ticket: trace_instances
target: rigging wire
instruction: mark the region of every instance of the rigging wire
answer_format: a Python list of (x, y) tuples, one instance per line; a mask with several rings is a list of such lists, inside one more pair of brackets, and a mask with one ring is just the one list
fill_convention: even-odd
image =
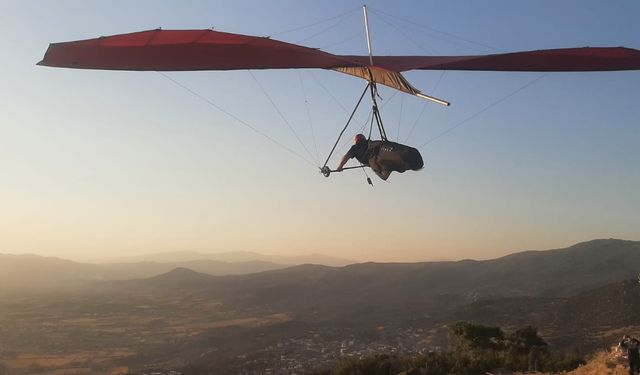
[[(372, 107), (366, 119), (364, 125), (360, 129), (359, 133), (363, 133), (363, 132), (366, 127), (369, 123), (369, 131), (367, 139), (371, 139), (374, 121), (376, 121), (376, 115), (380, 116), (379, 112), (388, 104), (393, 100), (398, 93), (402, 93), (398, 90), (394, 90), (390, 97), (379, 106), (375, 102), (376, 106), (372, 105)], [(382, 100), (384, 100), (380, 97), (376, 87), (376, 95)]]
[(373, 127), (374, 118), (373, 107), (370, 112), (370, 121), (369, 130), (368, 134), (367, 139), (371, 139)]
[[(370, 110), (365, 120), (365, 124), (361, 126), (355, 134), (359, 133), (363, 134), (365, 130), (370, 119), (373, 121), (372, 113), (373, 114), (372, 110)], [(342, 143), (342, 144), (338, 146), (337, 151), (340, 152), (346, 148), (353, 140), (352, 138), (345, 138)], [(370, 138), (370, 134), (369, 137), (367, 138)]]
[(313, 157), (311, 153), (300, 138), (297, 133), (293, 127), (286, 118), (269, 95), (264, 88), (260, 83), (255, 76), (252, 71), (248, 70), (249, 73), (261, 90), (262, 92), (268, 100), (295, 137), (306, 152), (309, 156), (312, 161)]
[(350, 41), (354, 40), (356, 38), (361, 36), (361, 32), (357, 32), (355, 33), (354, 33), (350, 36), (343, 39), (339, 41), (328, 44), (318, 47), (321, 50), (325, 50), (329, 48), (329, 47), (333, 47), (337, 45), (343, 44)]
[(348, 16), (346, 15), (351, 15), (356, 12), (360, 10), (360, 7), (359, 7), (331, 17), (306, 25), (270, 34), (271, 37), (279, 35), (293, 32), (313, 27), (323, 23), (331, 21), (338, 18)]
[(351, 114), (345, 125), (339, 135), (334, 145), (326, 159), (324, 163), (323, 168), (326, 167), (342, 136), (346, 130), (357, 110), (368, 89), (370, 88), (371, 84), (372, 83), (368, 83), (358, 100), (358, 101)]
[[(423, 104), (421, 111), (416, 119), (413, 124), (409, 132), (404, 141), (405, 143), (408, 141), (412, 134), (418, 123), (425, 111), (428, 106), (429, 103), (432, 103), (429, 101), (425, 101)], [(435, 87), (431, 90), (435, 95), (435, 93), (439, 86), (444, 76), (447, 71), (443, 70), (440, 75), (434, 86)]]
[(483, 113), (512, 97), (524, 90), (543, 78), (548, 74), (544, 73), (526, 83), (522, 86), (499, 99), (500, 100), (495, 101), (461, 121), (430, 139), (422, 145), (417, 148), (422, 149), (434, 141), (449, 133), (457, 128), (461, 126)]
[[(319, 81), (311, 71), (306, 71), (314, 80), (338, 105), (346, 114), (350, 113), (348, 109), (339, 101), (327, 87)], [(400, 91), (394, 89), (393, 92), (385, 102), (384, 100), (382, 105), (380, 105), (380, 109), (384, 108)]]
[(375, 15), (382, 21), (393, 28), (402, 35), (408, 40), (415, 45), (420, 49), (428, 53), (429, 54), (434, 54), (434, 51), (431, 50), (425, 47), (419, 43), (412, 37), (405, 32), (400, 29), (399, 27), (392, 23), (388, 21), (381, 15), (376, 12), (371, 12)]
[[(309, 164), (314, 165), (310, 160), (228, 111), (224, 109), (207, 98), (162, 72), (156, 72), (170, 81), (251, 130)], [(429, 51), (400, 29), (394, 24), (384, 19), (383, 15), (411, 24), (448, 37), (495, 50), (496, 48), (419, 24), (409, 20), (381, 11), (374, 10), (373, 13), (379, 16), (381, 20), (392, 27), (421, 49)], [(422, 149), (438, 139), (527, 88), (547, 75), (543, 74), (496, 101), (490, 104), (427, 141), (418, 148)], [(359, 8), (322, 20), (309, 25), (279, 32), (272, 35), (278, 35), (304, 29), (337, 19), (334, 23), (320, 31), (298, 42), (302, 42), (313, 38), (335, 27), (353, 15)], [(312, 154), (302, 141), (295, 130), (251, 71), (248, 72), (281, 118), (290, 130), (311, 159), (315, 159)], [(299, 73), (299, 78), (303, 93), (308, 117), (316, 154), (315, 160), (319, 160), (317, 144), (308, 106), (308, 101), (301, 75)], [(337, 99), (314, 75), (309, 72), (311, 76), (330, 96), (344, 111), (348, 113), (346, 109)], [(425, 110), (426, 103), (407, 136), (409, 138)], [(329, 160), (347, 126), (345, 126), (325, 163)], [(443, 71), (435, 86), (437, 88), (446, 71)], [(397, 137), (399, 142), (401, 121), (399, 118)], [(355, 108), (347, 124), (348, 125), (355, 113)], [(372, 123), (376, 113), (372, 113), (371, 119)], [(362, 127), (361, 131), (367, 126), (366, 122)], [(354, 38), (350, 37), (339, 44)], [(397, 92), (395, 92), (389, 99), (394, 97)], [(389, 102), (384, 102), (381, 108)], [(403, 103), (401, 100), (401, 112)]]
[(397, 142), (400, 142), (400, 131), (402, 122), (402, 118), (404, 99), (404, 94), (402, 97), (401, 95), (400, 108), (398, 119), (397, 136), (396, 138)]
[[(373, 112), (371, 109), (368, 113), (367, 117), (365, 120), (365, 124), (360, 127), (354, 134), (358, 134), (359, 133), (364, 134), (364, 132), (369, 122), (369, 120), (373, 121)], [(354, 140), (351, 138), (345, 138), (339, 146), (337, 147), (336, 152), (340, 152), (350, 145), (350, 143)], [(370, 138), (370, 134), (369, 137), (367, 138)]]
[(349, 15), (349, 16), (338, 19), (336, 22), (329, 26), (305, 38), (299, 40), (295, 42), (297, 44), (302, 43), (309, 40), (314, 38), (334, 28), (346, 20), (352, 17), (353, 13)]
[(303, 93), (306, 112), (309, 124), (311, 134), (313, 142), (315, 153), (316, 161), (319, 166), (320, 162), (320, 159), (315, 134), (313, 126), (312, 119), (308, 103), (308, 99), (301, 73), (298, 70), (298, 76), (301, 88), (302, 93)]
[(159, 71), (155, 72), (159, 74), (171, 82), (180, 87), (199, 99), (208, 104), (222, 113), (235, 120), (239, 123), (283, 149), (307, 163), (315, 167), (317, 166), (314, 163), (298, 153), (250, 124), (228, 111), (219, 106), (209, 99), (164, 73)]
[[(427, 26), (421, 24), (402, 17), (397, 16), (375, 8), (372, 12), (384, 15), (391, 18), (413, 25), (415, 27), (420, 28), (427, 31), (445, 36), (449, 38), (464, 42), (468, 44), (474, 45), (497, 52), (501, 50), (495, 47), (466, 38), (447, 32), (440, 30)], [(467, 47), (481, 52), (485, 52), (485, 50), (472, 47), (467, 44)]]
[[(310, 71), (305, 71), (332, 99), (346, 114), (351, 114), (345, 107), (327, 87)], [(360, 122), (356, 117), (351, 120), (359, 125), (359, 132), (362, 133), (367, 126), (369, 121), (369, 116), (374, 116), (371, 110), (364, 123)], [(398, 90), (393, 90), (393, 91), (389, 98), (383, 101), (382, 105), (379, 106), (379, 109), (383, 109), (386, 105), (390, 103), (392, 100), (399, 92)], [(349, 144), (349, 140), (345, 140), (345, 142), (336, 149), (339, 151), (343, 149)], [(373, 117), (371, 119), (373, 122)]]
[(376, 96), (380, 97), (379, 96), (375, 82), (370, 82), (370, 85), (369, 85), (372, 103), (373, 109), (373, 115), (376, 121), (377, 127), (382, 140), (387, 141), (388, 140), (379, 109), (377, 103)]
[[(341, 103), (329, 89), (323, 84), (321, 82), (311, 71), (306, 71), (319, 86), (330, 96), (333, 100), (346, 114), (350, 113), (348, 109)], [(357, 118), (355, 121), (359, 123), (359, 125), (363, 125), (362, 124), (358, 122)]]

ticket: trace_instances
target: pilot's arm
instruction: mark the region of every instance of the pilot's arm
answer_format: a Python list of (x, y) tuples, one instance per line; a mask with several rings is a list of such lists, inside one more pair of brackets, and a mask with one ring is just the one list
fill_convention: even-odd
[(344, 166), (351, 157), (350, 157), (349, 153), (348, 153), (344, 155), (336, 169), (338, 172), (342, 171)]

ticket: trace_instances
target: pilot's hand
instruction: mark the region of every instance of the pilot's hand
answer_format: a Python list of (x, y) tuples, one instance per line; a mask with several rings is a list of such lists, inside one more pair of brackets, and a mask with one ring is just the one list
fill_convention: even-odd
[(339, 166), (339, 167), (336, 168), (336, 172), (341, 172), (345, 169), (344, 168)]

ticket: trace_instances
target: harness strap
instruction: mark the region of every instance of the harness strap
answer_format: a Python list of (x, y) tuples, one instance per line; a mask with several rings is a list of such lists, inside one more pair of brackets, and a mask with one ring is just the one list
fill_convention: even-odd
[(370, 82), (370, 90), (372, 102), (373, 116), (375, 119), (380, 135), (382, 140), (386, 141), (387, 139), (386, 133), (377, 104), (376, 96), (378, 96), (377, 88), (375, 82)]

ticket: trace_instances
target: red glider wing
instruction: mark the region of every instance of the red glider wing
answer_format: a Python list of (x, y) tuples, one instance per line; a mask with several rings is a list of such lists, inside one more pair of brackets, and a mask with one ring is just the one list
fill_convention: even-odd
[[(159, 29), (84, 40), (51, 44), (39, 65), (72, 68), (122, 70), (177, 71), (312, 68), (332, 69), (370, 66), (368, 56), (344, 56), (331, 54), (320, 50), (279, 41), (268, 38), (227, 33), (210, 30), (164, 30)], [(412, 70), (473, 70), (496, 71), (595, 71), (640, 69), (640, 51), (621, 47), (613, 48), (584, 48), (555, 49), (473, 56), (377, 56), (373, 58), (375, 66), (397, 72)]]
[(349, 64), (337, 56), (315, 49), (270, 39), (266, 37), (258, 37), (227, 33), (210, 30), (164, 30), (158, 29), (85, 40), (51, 44), (39, 65), (58, 67), (89, 69), (151, 71), (237, 70), (252, 69), (324, 68), (332, 68)]
[[(397, 71), (420, 70), (458, 70), (481, 71), (529, 71), (552, 72), (640, 70), (640, 51), (622, 47), (584, 47), (582, 48), (551, 49), (499, 54), (468, 56), (390, 56), (374, 57), (374, 63), (387, 69)], [(368, 57), (356, 56), (343, 56), (343, 58), (363, 64), (368, 64)]]
[(544, 50), (473, 56), (373, 56), (374, 66), (370, 65), (369, 56), (344, 56), (331, 54), (320, 50), (275, 40), (269, 38), (227, 33), (210, 30), (157, 30), (116, 35), (92, 39), (51, 44), (39, 65), (85, 69), (160, 71), (229, 70), (311, 68), (332, 69), (386, 85), (411, 94), (421, 96), (420, 92), (409, 84), (400, 72), (411, 70), (472, 70), (495, 71), (587, 71), (632, 70), (640, 69), (640, 51), (621, 47), (613, 48), (577, 48)]

